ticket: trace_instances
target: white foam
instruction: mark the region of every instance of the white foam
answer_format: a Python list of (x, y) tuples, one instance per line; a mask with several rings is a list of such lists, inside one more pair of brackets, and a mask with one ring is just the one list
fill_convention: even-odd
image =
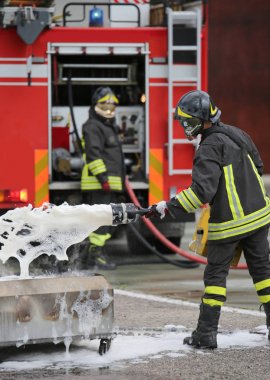
[[(183, 345), (183, 338), (191, 334), (187, 332), (168, 332), (154, 333), (151, 337), (149, 333), (145, 334), (119, 335), (113, 341), (110, 350), (104, 355), (99, 357), (98, 350), (99, 341), (97, 339), (92, 341), (83, 341), (66, 355), (60, 349), (60, 353), (56, 346), (55, 352), (45, 353), (36, 351), (26, 354), (22, 351), (10, 360), (4, 362), (0, 364), (0, 373), (9, 370), (19, 371), (38, 368), (43, 369), (48, 368), (59, 369), (64, 368), (66, 369), (78, 367), (83, 368), (97, 368), (105, 366), (111, 366), (115, 368), (126, 366), (130, 363), (146, 363), (152, 360), (160, 360), (163, 356), (168, 356), (176, 360), (180, 363), (181, 358), (191, 354), (194, 356), (194, 351), (189, 345)], [(253, 347), (267, 347), (268, 343), (267, 336), (267, 330), (265, 329), (265, 334), (253, 334), (248, 331), (235, 331), (229, 334), (218, 334), (218, 351), (225, 354), (226, 350), (235, 349), (249, 349)], [(210, 351), (196, 350), (197, 354), (211, 355)]]
[(29, 276), (29, 264), (35, 259), (42, 254), (55, 255), (58, 260), (67, 260), (66, 250), (70, 246), (80, 242), (86, 238), (91, 232), (104, 225), (112, 225), (112, 210), (110, 205), (86, 205), (70, 206), (66, 203), (59, 206), (48, 204), (44, 204), (42, 207), (34, 208), (30, 205), (26, 207), (19, 208), (9, 211), (0, 218), (0, 258), (4, 264), (10, 257), (14, 257), (19, 261), (21, 270), (21, 277), (25, 278)]
[(86, 338), (90, 336), (91, 332), (97, 330), (102, 320), (102, 314), (103, 310), (109, 306), (112, 301), (112, 297), (111, 297), (106, 289), (100, 290), (100, 297), (96, 299), (91, 299), (90, 294), (92, 292), (80, 292), (80, 294), (76, 300), (73, 304), (71, 309), (72, 313), (76, 312), (78, 316), (79, 320), (79, 330), (82, 335)]

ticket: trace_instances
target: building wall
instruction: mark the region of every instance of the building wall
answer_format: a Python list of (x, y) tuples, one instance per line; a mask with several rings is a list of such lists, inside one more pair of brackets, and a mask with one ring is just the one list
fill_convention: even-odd
[(258, 147), (265, 165), (265, 173), (270, 175), (270, 43), (270, 25), (269, 21), (270, 9), (270, 0), (208, 0), (209, 14), (209, 91), (215, 102), (222, 110), (222, 121), (229, 124), (235, 125), (245, 130), (253, 139)]

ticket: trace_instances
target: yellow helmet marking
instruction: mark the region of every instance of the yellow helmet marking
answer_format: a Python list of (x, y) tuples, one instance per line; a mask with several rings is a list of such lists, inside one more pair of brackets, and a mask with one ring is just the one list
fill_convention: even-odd
[(217, 112), (217, 107), (215, 106), (214, 110), (210, 101), (210, 114), (213, 115)]
[(107, 95), (106, 95), (98, 100), (97, 102), (100, 103), (108, 101), (111, 101), (112, 103), (119, 104), (119, 102), (116, 96), (109, 94)]
[(192, 116), (182, 111), (178, 105), (177, 112), (178, 116), (181, 116), (187, 118), (192, 118)]

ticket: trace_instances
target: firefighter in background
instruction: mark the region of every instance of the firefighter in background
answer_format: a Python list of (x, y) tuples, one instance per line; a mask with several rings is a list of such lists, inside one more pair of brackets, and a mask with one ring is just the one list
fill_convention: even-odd
[[(199, 348), (217, 348), (217, 333), (221, 307), (226, 300), (226, 278), (236, 249), (241, 245), (257, 294), (266, 314), (266, 325), (270, 331), (270, 278), (269, 247), (267, 238), (270, 220), (270, 201), (266, 194), (262, 180), (263, 166), (260, 156), (252, 140), (243, 130), (219, 122), (221, 111), (216, 107), (208, 94), (202, 91), (192, 91), (187, 93), (181, 98), (176, 107), (175, 116), (185, 130), (186, 137), (191, 140), (201, 133), (201, 141), (193, 162), (192, 183), (189, 188), (179, 193), (168, 202), (163, 201), (155, 205), (150, 206), (148, 216), (155, 215), (161, 217), (169, 213), (173, 214), (193, 212), (204, 204), (210, 203), (210, 217), (208, 226), (207, 257), (208, 262), (205, 268), (204, 277), (205, 289), (201, 304), (197, 327), (190, 337), (184, 338), (184, 343)], [(267, 338), (270, 340), (270, 332)]]
[[(89, 119), (83, 124), (82, 131), (83, 137), (82, 141), (85, 153), (85, 164), (82, 171), (81, 182), (81, 189), (83, 194), (84, 202), (88, 204), (103, 204), (116, 203), (117, 193), (122, 192), (124, 185), (124, 175), (125, 175), (123, 154), (121, 144), (119, 138), (119, 129), (115, 122), (115, 109), (119, 101), (115, 95), (109, 87), (98, 87), (92, 97), (91, 107), (89, 111)], [(109, 259), (104, 250), (106, 242), (111, 238), (111, 227), (104, 226), (89, 235), (89, 242), (90, 242), (88, 255), (83, 260), (83, 265), (87, 268), (90, 266), (95, 265), (102, 269), (113, 269), (117, 266)]]

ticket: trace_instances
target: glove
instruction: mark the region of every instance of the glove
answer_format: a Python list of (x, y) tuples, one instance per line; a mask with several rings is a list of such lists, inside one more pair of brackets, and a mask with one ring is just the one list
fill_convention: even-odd
[(146, 218), (158, 217), (159, 219), (163, 219), (168, 211), (169, 211), (168, 208), (167, 203), (164, 201), (159, 202), (159, 203), (149, 206), (148, 211), (145, 215)]
[(144, 215), (148, 213), (148, 209), (143, 209), (137, 206), (132, 203), (128, 203), (114, 204), (111, 203), (113, 219), (113, 221), (112, 225), (126, 224), (137, 221), (139, 217)]
[(187, 215), (187, 211), (183, 209), (175, 196), (168, 201), (162, 201), (156, 204), (149, 206), (148, 211), (145, 215), (146, 218), (157, 217), (162, 220), (168, 213), (174, 219), (178, 217), (181, 213), (185, 215), (186, 213)]
[(101, 185), (103, 190), (107, 192), (111, 191), (110, 185), (108, 181), (108, 179), (107, 172), (103, 173), (101, 173), (97, 175), (96, 176)]
[(108, 181), (101, 183), (102, 189), (107, 192), (110, 192), (111, 190), (110, 186)]

